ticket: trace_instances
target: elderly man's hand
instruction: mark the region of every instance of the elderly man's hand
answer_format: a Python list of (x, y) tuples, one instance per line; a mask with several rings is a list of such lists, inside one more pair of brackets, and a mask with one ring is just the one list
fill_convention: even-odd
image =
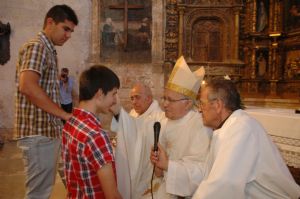
[(166, 171), (168, 170), (168, 157), (166, 153), (160, 144), (158, 144), (158, 151), (154, 151), (152, 150), (151, 152), (150, 159), (153, 164), (158, 168)]

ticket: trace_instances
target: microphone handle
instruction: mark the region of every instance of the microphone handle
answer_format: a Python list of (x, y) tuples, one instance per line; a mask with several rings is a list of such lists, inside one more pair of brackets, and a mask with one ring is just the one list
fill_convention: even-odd
[(156, 141), (155, 140), (154, 147), (154, 151), (158, 151), (158, 145)]

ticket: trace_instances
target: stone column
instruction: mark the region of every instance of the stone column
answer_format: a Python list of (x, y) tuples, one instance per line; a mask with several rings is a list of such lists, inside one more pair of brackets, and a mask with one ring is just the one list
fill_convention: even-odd
[(94, 63), (99, 63), (100, 61), (100, 0), (92, 0), (92, 14), (91, 33), (91, 47), (89, 61), (91, 64)]
[(162, 0), (152, 0), (152, 19), (156, 19), (152, 21), (152, 30), (151, 47), (152, 63), (163, 63), (164, 55), (164, 45), (163, 47), (164, 38), (163, 40), (165, 27), (164, 24), (165, 19), (164, 12), (163, 12), (165, 8)]

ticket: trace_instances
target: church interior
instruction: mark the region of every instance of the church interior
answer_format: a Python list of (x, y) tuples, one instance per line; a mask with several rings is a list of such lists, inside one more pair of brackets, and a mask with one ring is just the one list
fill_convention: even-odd
[[(229, 77), (234, 81), (239, 89), (244, 103), (252, 115), (262, 123), (280, 150), (296, 181), (300, 185), (300, 115), (295, 113), (300, 110), (300, 1), (296, 0), (89, 0), (85, 1), (57, 0), (48, 1), (42, 0), (23, 1), (19, 0), (11, 0), (0, 2), (0, 136), (4, 143), (0, 150), (0, 198), (22, 198), (24, 178), (20, 151), (18, 151), (12, 136), (14, 123), (15, 74), (18, 52), (22, 44), (42, 30), (43, 22), (45, 14), (49, 8), (56, 4), (66, 4), (71, 6), (78, 15), (79, 23), (74, 32), (71, 39), (63, 47), (57, 47), (59, 67), (69, 67), (71, 76), (78, 80), (81, 71), (94, 64), (99, 64), (107, 66), (117, 73), (121, 82), (119, 94), (123, 106), (129, 111), (130, 107), (129, 91), (135, 82), (141, 81), (150, 86), (156, 99), (160, 99), (165, 84), (177, 58), (183, 55), (192, 71), (204, 66), (206, 73), (205, 79)], [(63, 183), (58, 182), (53, 198), (58, 198), (65, 193)], [(102, 116), (104, 124), (107, 128), (112, 116)], [(74, 85), (78, 88), (78, 83)]]

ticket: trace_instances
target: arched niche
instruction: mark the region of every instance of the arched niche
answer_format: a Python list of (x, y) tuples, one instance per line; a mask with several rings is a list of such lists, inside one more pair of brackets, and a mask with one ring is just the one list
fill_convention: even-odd
[[(189, 60), (193, 61), (208, 62), (206, 61), (221, 62), (225, 62), (233, 58), (233, 50), (234, 46), (231, 45), (230, 34), (235, 27), (230, 17), (232, 17), (225, 14), (227, 13), (219, 10), (220, 9), (210, 10), (196, 9), (189, 13), (184, 22), (186, 27), (184, 31), (184, 36), (183, 40), (184, 46), (184, 53), (188, 58)], [(200, 53), (202, 57), (197, 58), (197, 54)], [(198, 42), (194, 41), (197, 40)]]

